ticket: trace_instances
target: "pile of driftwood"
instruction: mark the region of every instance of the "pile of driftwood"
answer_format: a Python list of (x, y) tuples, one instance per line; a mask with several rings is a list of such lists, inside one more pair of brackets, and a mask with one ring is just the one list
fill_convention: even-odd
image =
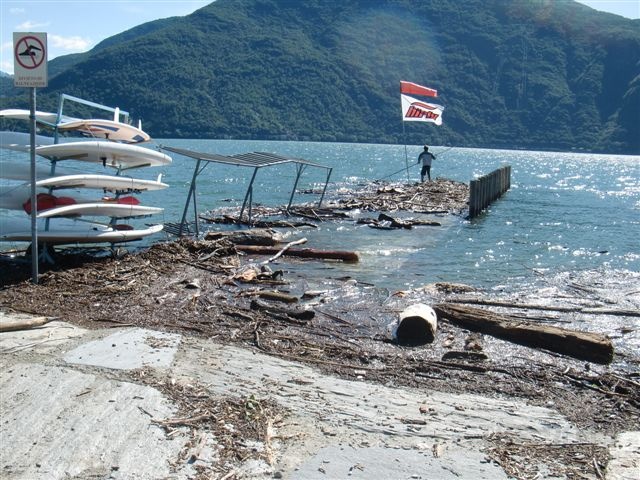
[(253, 230), (218, 232), (208, 232), (205, 236), (205, 240), (216, 240), (225, 239), (234, 244), (237, 251), (249, 254), (266, 255), (274, 255), (267, 262), (275, 260), (281, 256), (296, 257), (310, 259), (335, 260), (354, 263), (359, 261), (359, 257), (358, 252), (337, 250), (322, 250), (311, 248), (301, 248), (296, 246), (306, 243), (306, 238), (301, 239), (285, 244), (280, 240), (280, 236), (271, 230), (261, 229), (251, 229)]
[(348, 192), (337, 200), (329, 203), (330, 207), (338, 209), (394, 212), (395, 211), (408, 211), (426, 214), (461, 214), (468, 209), (469, 185), (447, 179), (439, 178), (431, 182), (402, 184), (398, 183), (374, 182), (358, 192)]
[[(403, 211), (424, 214), (452, 214), (461, 215), (468, 211), (469, 188), (467, 184), (446, 179), (439, 178), (431, 182), (402, 184), (379, 181), (366, 185), (359, 190), (351, 190), (332, 194), (335, 198), (325, 203), (324, 208), (311, 205), (299, 205), (288, 208), (257, 206), (253, 207), (250, 221), (246, 213), (239, 219), (239, 211), (211, 212), (200, 216), (201, 220), (210, 223), (233, 225), (247, 224), (259, 228), (317, 228), (317, 223), (329, 220), (349, 220), (353, 218), (344, 211), (358, 210), (372, 212), (398, 212)], [(385, 228), (391, 217), (369, 222), (373, 228)], [(407, 228), (407, 219), (404, 224), (396, 219), (392, 223), (391, 228)], [(436, 222), (414, 220), (412, 225), (440, 225)], [(292, 217), (302, 218), (302, 220), (293, 220)], [(368, 223), (366, 219), (360, 222)]]

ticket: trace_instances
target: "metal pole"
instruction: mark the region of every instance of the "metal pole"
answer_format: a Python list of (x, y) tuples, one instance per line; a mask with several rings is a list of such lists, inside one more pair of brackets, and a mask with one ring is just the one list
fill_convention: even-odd
[(38, 262), (39, 258), (38, 249), (37, 220), (36, 176), (36, 155), (35, 151), (36, 143), (36, 88), (32, 87), (30, 93), (30, 166), (31, 196), (31, 245), (32, 267), (32, 284), (38, 284)]
[[(239, 221), (241, 222), (244, 211), (248, 200), (249, 202), (249, 212), (251, 212), (252, 194), (252, 189), (255, 178), (259, 167), (255, 167), (248, 189), (245, 196), (241, 210), (239, 216)], [(249, 225), (251, 222), (251, 213), (249, 213)]]
[[(186, 219), (191, 199), (195, 194), (195, 188), (198, 174), (199, 174), (200, 159), (197, 160), (189, 190), (183, 211), (178, 236), (182, 237), (183, 228), (184, 230), (187, 223)], [(196, 223), (197, 221), (197, 210), (195, 213)]]
[(194, 182), (192, 198), (194, 213), (195, 232), (196, 240), (199, 236), (199, 219), (197, 201), (197, 186)]
[(305, 165), (301, 164), (296, 164), (296, 169), (297, 173), (293, 188), (291, 192), (291, 193), (288, 205), (287, 204), (286, 212), (289, 213), (289, 212), (299, 180), (301, 175), (305, 168)]
[(329, 168), (325, 184), (318, 204), (318, 208), (320, 208), (322, 206), (322, 202), (324, 198), (327, 188), (330, 178), (332, 172), (332, 168)]
[(409, 173), (408, 157), (407, 148), (406, 134), (405, 129), (405, 125), (404, 121), (402, 122), (403, 130), (404, 144), (405, 156), (405, 160), (407, 176), (407, 180), (408, 184), (410, 182)]

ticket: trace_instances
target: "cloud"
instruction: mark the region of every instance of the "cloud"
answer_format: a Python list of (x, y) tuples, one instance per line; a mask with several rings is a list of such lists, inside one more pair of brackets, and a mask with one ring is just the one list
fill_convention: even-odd
[(45, 27), (48, 27), (50, 24), (50, 22), (40, 22), (40, 23), (29, 20), (28, 20), (20, 24), (15, 27), (15, 30), (30, 31), (31, 31)]
[(10, 14), (15, 15), (23, 14), (27, 12), (26, 11), (24, 8), (17, 7), (13, 7), (9, 9)]
[(48, 42), (50, 42), (50, 46), (62, 49), (69, 52), (82, 52), (88, 50), (92, 43), (90, 39), (88, 39), (78, 36), (74, 36), (66, 37), (58, 35), (52, 34), (48, 34)]

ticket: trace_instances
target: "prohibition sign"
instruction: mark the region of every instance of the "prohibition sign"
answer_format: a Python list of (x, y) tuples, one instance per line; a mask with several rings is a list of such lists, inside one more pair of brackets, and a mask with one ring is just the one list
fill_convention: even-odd
[(31, 70), (38, 68), (44, 61), (47, 57), (44, 45), (40, 39), (34, 36), (26, 36), (19, 39), (16, 43), (14, 50), (15, 59), (19, 65), (26, 69)]

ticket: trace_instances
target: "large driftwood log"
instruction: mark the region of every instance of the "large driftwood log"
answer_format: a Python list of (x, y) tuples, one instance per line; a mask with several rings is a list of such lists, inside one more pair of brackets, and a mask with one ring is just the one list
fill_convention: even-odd
[[(307, 248), (288, 248), (283, 254), (283, 256), (293, 256), (303, 258), (311, 258), (337, 260), (341, 260), (347, 262), (359, 262), (359, 256), (357, 252), (329, 250), (322, 250)], [(271, 255), (279, 253), (281, 249), (276, 247), (262, 246), (237, 245), (236, 249), (243, 252), (248, 253), (264, 255)]]
[(0, 332), (5, 332), (25, 330), (42, 326), (54, 320), (54, 317), (34, 317), (36, 318), (31, 318), (20, 320), (5, 322), (0, 323)]
[(611, 341), (604, 335), (593, 333), (575, 331), (547, 325), (535, 325), (530, 323), (519, 321), (511, 317), (476, 308), (447, 304), (438, 304), (433, 307), (437, 314), (439, 319), (445, 319), (461, 327), (487, 334), (527, 346), (546, 349), (554, 352), (597, 363), (606, 364), (612, 362), (614, 350)]
[(507, 301), (491, 300), (476, 298), (455, 298), (448, 301), (454, 303), (470, 304), (490, 306), (506, 307), (514, 309), (523, 309), (562, 312), (573, 312), (586, 314), (601, 315), (640, 317), (640, 311), (613, 309), (602, 307), (560, 306), (529, 304), (521, 304)]
[(301, 239), (287, 243), (280, 251), (270, 258), (262, 263), (262, 264), (266, 264), (276, 260), (277, 259), (293, 246), (303, 244), (307, 242), (307, 238), (301, 238)]

